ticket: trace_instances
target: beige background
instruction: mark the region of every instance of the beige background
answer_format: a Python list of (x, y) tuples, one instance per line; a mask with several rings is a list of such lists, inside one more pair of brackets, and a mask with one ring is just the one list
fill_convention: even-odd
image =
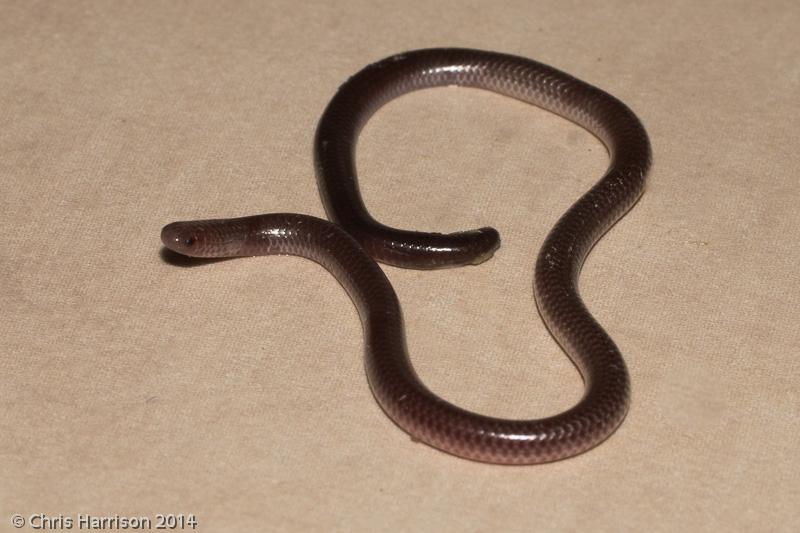
[[(12, 531), (11, 514), (60, 516), (194, 513), (203, 531), (796, 531), (800, 520), (798, 267), (800, 91), (800, 7), (786, 2), (344, 2), (2, 2), (0, 22), (0, 474), (0, 531)], [(340, 83), (367, 63), (407, 49), (444, 45), (485, 48), (528, 56), (559, 67), (618, 96), (638, 113), (651, 135), (656, 160), (644, 199), (596, 248), (581, 276), (585, 299), (626, 355), (634, 388), (632, 410), (620, 430), (599, 448), (571, 460), (535, 467), (501, 467), (467, 462), (413, 442), (385, 417), (369, 393), (362, 366), (360, 322), (336, 280), (315, 264), (296, 258), (256, 258), (185, 268), (161, 260), (159, 228), (172, 220), (289, 211), (324, 216), (313, 173), (311, 145), (316, 122)], [(358, 155), (364, 197), (378, 219), (400, 227), (444, 232), (494, 224), (505, 239), (497, 257), (483, 266), (428, 273), (385, 267), (404, 305), (412, 360), (427, 385), (450, 401), (490, 415), (536, 418), (566, 409), (582, 394), (580, 377), (543, 328), (531, 295), (534, 254), (554, 220), (601, 174), (608, 160), (603, 147), (588, 132), (536, 108), (480, 91), (441, 88), (403, 97), (384, 108), (365, 129)]]

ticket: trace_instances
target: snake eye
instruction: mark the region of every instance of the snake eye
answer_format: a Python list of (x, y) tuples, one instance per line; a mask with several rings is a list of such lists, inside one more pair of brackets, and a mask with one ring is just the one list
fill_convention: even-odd
[(196, 239), (195, 238), (194, 236), (192, 236), (184, 238), (183, 243), (184, 245), (188, 247), (193, 245), (194, 244)]

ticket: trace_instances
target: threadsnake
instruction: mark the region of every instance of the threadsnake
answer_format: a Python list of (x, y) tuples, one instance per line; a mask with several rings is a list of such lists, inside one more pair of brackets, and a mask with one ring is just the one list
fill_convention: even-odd
[[(321, 264), (338, 279), (357, 307), (364, 329), (366, 374), (375, 398), (387, 415), (413, 438), (460, 457), (498, 464), (529, 464), (549, 462), (573, 456), (594, 447), (615, 431), (627, 413), (630, 394), (629, 376), (620, 351), (584, 305), (578, 290), (578, 278), (586, 256), (600, 237), (631, 208), (643, 192), (651, 158), (650, 141), (640, 121), (626, 105), (604, 91), (546, 65), (525, 58), (493, 52), (453, 48), (418, 50), (392, 56), (364, 68), (340, 87), (320, 118), (315, 140), (315, 164), (322, 200), (331, 222), (305, 215), (281, 213), (237, 218), (171, 223), (163, 228), (161, 238), (165, 247), (184, 255), (196, 257), (228, 257), (285, 254), (305, 257)], [(584, 380), (585, 392), (578, 404), (555, 416), (532, 420), (508, 420), (473, 413), (448, 403), (427, 389), (417, 376), (407, 355), (400, 302), (377, 261), (408, 268), (438, 268), (480, 263), (490, 257), (500, 244), (498, 232), (490, 227), (447, 234), (427, 233), (390, 228), (375, 220), (368, 212), (359, 192), (354, 159), (357, 137), (368, 119), (381, 106), (400, 95), (423, 88), (449, 85), (476, 87), (525, 101), (575, 122), (599, 138), (610, 153), (610, 164), (603, 177), (571, 206), (547, 235), (536, 260), (533, 287), (538, 310), (551, 334), (575, 364)]]

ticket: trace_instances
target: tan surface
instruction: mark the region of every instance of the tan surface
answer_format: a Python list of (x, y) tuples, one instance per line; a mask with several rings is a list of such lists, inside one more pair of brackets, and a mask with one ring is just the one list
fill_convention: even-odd
[[(0, 531), (11, 531), (11, 513), (57, 516), (195, 513), (203, 531), (644, 531), (794, 531), (800, 519), (798, 353), (800, 155), (797, 150), (800, 79), (797, 3), (652, 2), (650, 6), (603, 2), (594, 7), (564, 2), (377, 3), (239, 2), (205, 2), (4, 2), (0, 22), (0, 310)], [(311, 145), (317, 119), (342, 80), (373, 60), (408, 49), (444, 44), (494, 49), (537, 58), (605, 88), (629, 104), (645, 122), (653, 141), (656, 162), (645, 198), (597, 247), (583, 271), (582, 286), (586, 301), (625, 352), (634, 385), (633, 410), (610, 441), (582, 457), (545, 466), (512, 468), (470, 463), (413, 443), (384, 416), (369, 393), (362, 367), (360, 323), (343, 290), (321, 267), (296, 258), (259, 258), (184, 269), (161, 261), (160, 226), (175, 219), (291, 211), (324, 216), (313, 175)], [(602, 145), (580, 128), (526, 105), (478, 91), (443, 88), (402, 98), (379, 113), (365, 130), (358, 154), (365, 200), (379, 219), (401, 227), (450, 231), (492, 224), (503, 234), (503, 247), (492, 261), (479, 267), (428, 273), (385, 268), (403, 301), (413, 362), (426, 382), (445, 398), (480, 412), (509, 417), (543, 416), (565, 409), (581, 395), (581, 380), (538, 321), (530, 288), (534, 254), (555, 218), (600, 175), (607, 161)]]

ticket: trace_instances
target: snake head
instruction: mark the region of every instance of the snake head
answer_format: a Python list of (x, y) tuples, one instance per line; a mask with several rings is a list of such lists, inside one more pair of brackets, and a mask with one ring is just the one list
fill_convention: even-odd
[(211, 258), (216, 257), (229, 257), (239, 255), (242, 239), (237, 235), (239, 227), (235, 224), (231, 224), (229, 220), (204, 220), (184, 222), (174, 222), (167, 225), (161, 230), (161, 239), (164, 246), (173, 251), (186, 256)]
[(187, 222), (175, 222), (169, 224), (162, 229), (161, 234), (162, 243), (169, 249), (183, 255), (195, 257), (203, 257), (202, 253), (197, 253), (201, 250), (203, 243), (202, 232), (198, 231), (196, 224)]

